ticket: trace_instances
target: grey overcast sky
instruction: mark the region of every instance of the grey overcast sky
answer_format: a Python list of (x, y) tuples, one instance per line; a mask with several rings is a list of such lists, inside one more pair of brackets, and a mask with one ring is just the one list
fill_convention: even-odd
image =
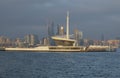
[(104, 35), (106, 39), (110, 39), (120, 36), (120, 0), (0, 0), (0, 35), (4, 35), (14, 37), (20, 37), (26, 35), (24, 34), (29, 34), (31, 33), (36, 34), (40, 36), (46, 35), (47, 33), (46, 25), (48, 20), (53, 21), (54, 21), (55, 25), (58, 24), (65, 25), (66, 21), (66, 13), (69, 9), (70, 13), (70, 26), (71, 34), (75, 28), (76, 28), (83, 32), (85, 38), (94, 39), (99, 39), (101, 38), (101, 34), (105, 34)]

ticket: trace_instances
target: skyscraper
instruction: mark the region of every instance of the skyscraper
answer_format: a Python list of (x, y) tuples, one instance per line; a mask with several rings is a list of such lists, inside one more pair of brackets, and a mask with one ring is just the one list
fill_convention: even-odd
[(65, 35), (64, 28), (63, 26), (58, 25), (57, 28), (57, 35)]
[(76, 45), (80, 45), (83, 38), (83, 33), (76, 29), (75, 28), (74, 35), (76, 41)]
[(54, 22), (49, 22), (48, 27), (48, 36), (54, 36)]
[(25, 43), (29, 45), (29, 46), (33, 46), (39, 43), (39, 40), (37, 35), (30, 34), (28, 35), (27, 35), (24, 37), (25, 41)]
[(54, 32), (54, 22), (49, 22), (48, 27), (48, 36), (49, 44), (47, 45), (54, 45), (54, 41), (50, 38), (55, 35)]

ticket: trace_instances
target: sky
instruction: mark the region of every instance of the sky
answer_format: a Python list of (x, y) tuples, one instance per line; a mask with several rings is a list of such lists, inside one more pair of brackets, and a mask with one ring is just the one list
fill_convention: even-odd
[(40, 37), (41, 37), (47, 36), (47, 27), (48, 21), (54, 21), (55, 25), (56, 28), (57, 24), (66, 25), (66, 12), (69, 11), (70, 13), (70, 33), (72, 34), (74, 30), (76, 28), (83, 32), (84, 38), (93, 39), (101, 39), (101, 35), (104, 34), (105, 39), (113, 39), (116, 37), (120, 37), (120, 0), (0, 0), (0, 35), (3, 35), (13, 37), (22, 37), (27, 34), (36, 34)]

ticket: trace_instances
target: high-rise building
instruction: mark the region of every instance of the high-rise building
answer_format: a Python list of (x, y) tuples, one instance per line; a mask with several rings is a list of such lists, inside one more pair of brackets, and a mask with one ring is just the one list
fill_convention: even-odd
[(24, 38), (26, 44), (30, 44), (30, 35), (26, 35)]
[(49, 44), (47, 45), (54, 45), (54, 41), (50, 38), (55, 35), (54, 32), (54, 22), (50, 22), (48, 25), (48, 36)]
[(82, 41), (83, 37), (83, 33), (80, 31), (76, 29), (75, 28), (74, 35), (76, 41), (76, 45), (81, 45), (83, 40)]
[(31, 46), (35, 45), (39, 43), (39, 40), (37, 35), (29, 34), (30, 35), (26, 35), (24, 39), (25, 39), (25, 43)]
[(57, 28), (57, 35), (65, 35), (64, 28), (63, 26), (58, 25)]
[(44, 37), (42, 40), (42, 45), (47, 46), (49, 45), (49, 41), (47, 37)]
[(48, 36), (54, 36), (54, 22), (50, 22), (48, 25)]
[(11, 47), (12, 45), (12, 40), (6, 37), (2, 36), (0, 36), (0, 47)]
[(22, 39), (18, 38), (16, 38), (15, 41), (15, 46), (13, 47), (27, 47), (24, 45), (24, 41)]

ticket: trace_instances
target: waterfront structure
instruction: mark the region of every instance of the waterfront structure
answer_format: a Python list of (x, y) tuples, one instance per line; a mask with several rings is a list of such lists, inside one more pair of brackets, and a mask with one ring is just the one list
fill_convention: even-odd
[(73, 46), (74, 45), (76, 40), (74, 39), (70, 39), (69, 34), (69, 12), (67, 12), (66, 23), (66, 35), (60, 36), (61, 35), (57, 36), (52, 36), (52, 39), (56, 42), (54, 43), (58, 46)]
[[(16, 43), (21, 47), (13, 47), (15, 48), (11, 47), (13, 48), (7, 47), (8, 48), (2, 47), (0, 47), (0, 50), (11, 51), (42, 51), (42, 52), (44, 51), (49, 52), (53, 51), (54, 52), (93, 52), (91, 51), (99, 52), (97, 51), (101, 52), (104, 51), (102, 52), (109, 51), (114, 51), (117, 49), (113, 47), (108, 45), (106, 46), (97, 45), (93, 45), (94, 43), (94, 41), (92, 40), (88, 40), (84, 41), (86, 42), (86, 45), (82, 46), (79, 46), (80, 41), (83, 39), (83, 33), (77, 30), (75, 30), (74, 35), (74, 39), (70, 37), (73, 35), (69, 35), (69, 12), (67, 12), (66, 25), (66, 34), (64, 34), (64, 27), (62, 26), (60, 26), (60, 29), (58, 26), (58, 34), (57, 36), (53, 36), (55, 35), (54, 32), (54, 24), (53, 22), (48, 25), (48, 37), (44, 38), (43, 39), (43, 45), (45, 46), (40, 45), (42, 46), (38, 45), (40, 46), (36, 45), (38, 46), (35, 45), (38, 44), (39, 41), (37, 36), (32, 34), (28, 35), (25, 36), (25, 40), (24, 43), (30, 45), (27, 47), (22, 47), (20, 46), (24, 44), (20, 44), (24, 42), (22, 41), (18, 38), (16, 39)], [(52, 43), (53, 45), (53, 40), (54, 40), (57, 46), (51, 46)], [(6, 42), (10, 42), (10, 40), (8, 39), (6, 39)], [(97, 44), (101, 43), (101, 41), (99, 42), (100, 41), (96, 41)], [(51, 38), (52, 36), (52, 40)]]
[(117, 49), (109, 46), (91, 46), (93, 45), (87, 47), (83, 46), (42, 46), (27, 48), (0, 48), (0, 51), (28, 51), (31, 52), (29, 51), (36, 52), (115, 52), (116, 50)]

